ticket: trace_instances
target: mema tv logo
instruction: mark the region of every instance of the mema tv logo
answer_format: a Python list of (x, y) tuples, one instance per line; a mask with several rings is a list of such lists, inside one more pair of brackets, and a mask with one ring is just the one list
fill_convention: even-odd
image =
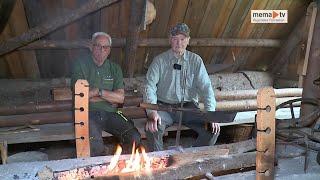
[(251, 10), (251, 23), (288, 23), (288, 10)]

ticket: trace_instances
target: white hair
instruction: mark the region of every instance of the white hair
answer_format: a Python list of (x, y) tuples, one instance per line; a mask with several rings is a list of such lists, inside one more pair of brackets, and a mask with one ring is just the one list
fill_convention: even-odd
[(92, 37), (92, 41), (95, 42), (96, 38), (100, 36), (103, 36), (108, 38), (109, 43), (110, 47), (112, 44), (112, 40), (110, 35), (104, 32), (97, 32), (93, 34)]

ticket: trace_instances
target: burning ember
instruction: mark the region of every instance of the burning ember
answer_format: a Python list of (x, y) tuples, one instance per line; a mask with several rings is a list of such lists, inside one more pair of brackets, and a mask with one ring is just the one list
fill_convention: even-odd
[(79, 168), (72, 170), (65, 171), (59, 172), (55, 172), (54, 175), (55, 179), (63, 180), (78, 179), (82, 179), (105, 176), (112, 176), (120, 174), (129, 173), (135, 176), (139, 176), (141, 172), (145, 173), (147, 175), (151, 175), (153, 170), (159, 170), (164, 168), (168, 166), (169, 162), (169, 157), (168, 155), (161, 157), (148, 157), (143, 147), (136, 148), (134, 142), (130, 159), (120, 159), (121, 155), (122, 149), (120, 145), (118, 145), (115, 153), (110, 162), (110, 163), (103, 164), (95, 166), (85, 167)]

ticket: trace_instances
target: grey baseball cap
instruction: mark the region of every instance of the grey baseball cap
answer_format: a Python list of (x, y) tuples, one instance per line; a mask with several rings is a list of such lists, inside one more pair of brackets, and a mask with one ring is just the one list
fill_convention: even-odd
[(170, 33), (171, 36), (175, 36), (179, 34), (182, 34), (186, 36), (187, 37), (191, 36), (190, 35), (190, 30), (188, 26), (184, 23), (179, 23), (177, 24), (171, 28)]

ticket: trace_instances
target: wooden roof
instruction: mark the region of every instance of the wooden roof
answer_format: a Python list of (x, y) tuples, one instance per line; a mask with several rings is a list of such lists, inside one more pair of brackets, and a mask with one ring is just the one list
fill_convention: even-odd
[[(178, 22), (184, 22), (188, 24), (191, 30), (191, 38), (206, 38), (277, 39), (285, 41), (290, 33), (297, 23), (306, 13), (307, 8), (311, 0), (231, 0), (224, 1), (220, 0), (151, 0), (155, 7), (157, 12), (156, 18), (152, 24), (147, 26), (147, 30), (140, 32), (140, 38), (166, 38), (168, 30), (171, 26)], [(24, 78), (38, 76), (42, 78), (65, 77), (70, 76), (71, 65), (76, 57), (88, 51), (80, 48), (72, 50), (46, 50), (24, 51), (16, 51), (5, 56), (0, 56), (0, 78)], [(120, 1), (84, 17), (62, 28), (60, 28), (41, 39), (60, 40), (70, 40), (89, 39), (94, 32), (99, 31), (104, 31), (116, 38), (123, 38), (127, 37), (129, 27), (130, 7), (130, 0), (120, 0)], [(10, 17), (5, 27), (0, 36), (0, 40), (5, 40), (11, 37), (17, 36), (31, 28), (35, 27), (56, 17), (71, 10), (76, 9), (88, 2), (84, 0), (17, 0)], [(268, 66), (279, 50), (279, 48), (251, 47), (189, 47), (189, 49), (201, 55), (205, 64), (216, 63), (235, 63), (239, 66), (239, 70), (249, 69), (254, 70), (266, 70)], [(287, 24), (252, 24), (250, 21), (250, 10), (257, 9), (287, 9), (289, 15)], [(144, 74), (153, 57), (170, 47), (139, 47), (137, 53), (136, 59), (135, 74)], [(112, 48), (111, 59), (118, 63), (124, 68), (126, 63), (125, 60), (125, 48)]]

